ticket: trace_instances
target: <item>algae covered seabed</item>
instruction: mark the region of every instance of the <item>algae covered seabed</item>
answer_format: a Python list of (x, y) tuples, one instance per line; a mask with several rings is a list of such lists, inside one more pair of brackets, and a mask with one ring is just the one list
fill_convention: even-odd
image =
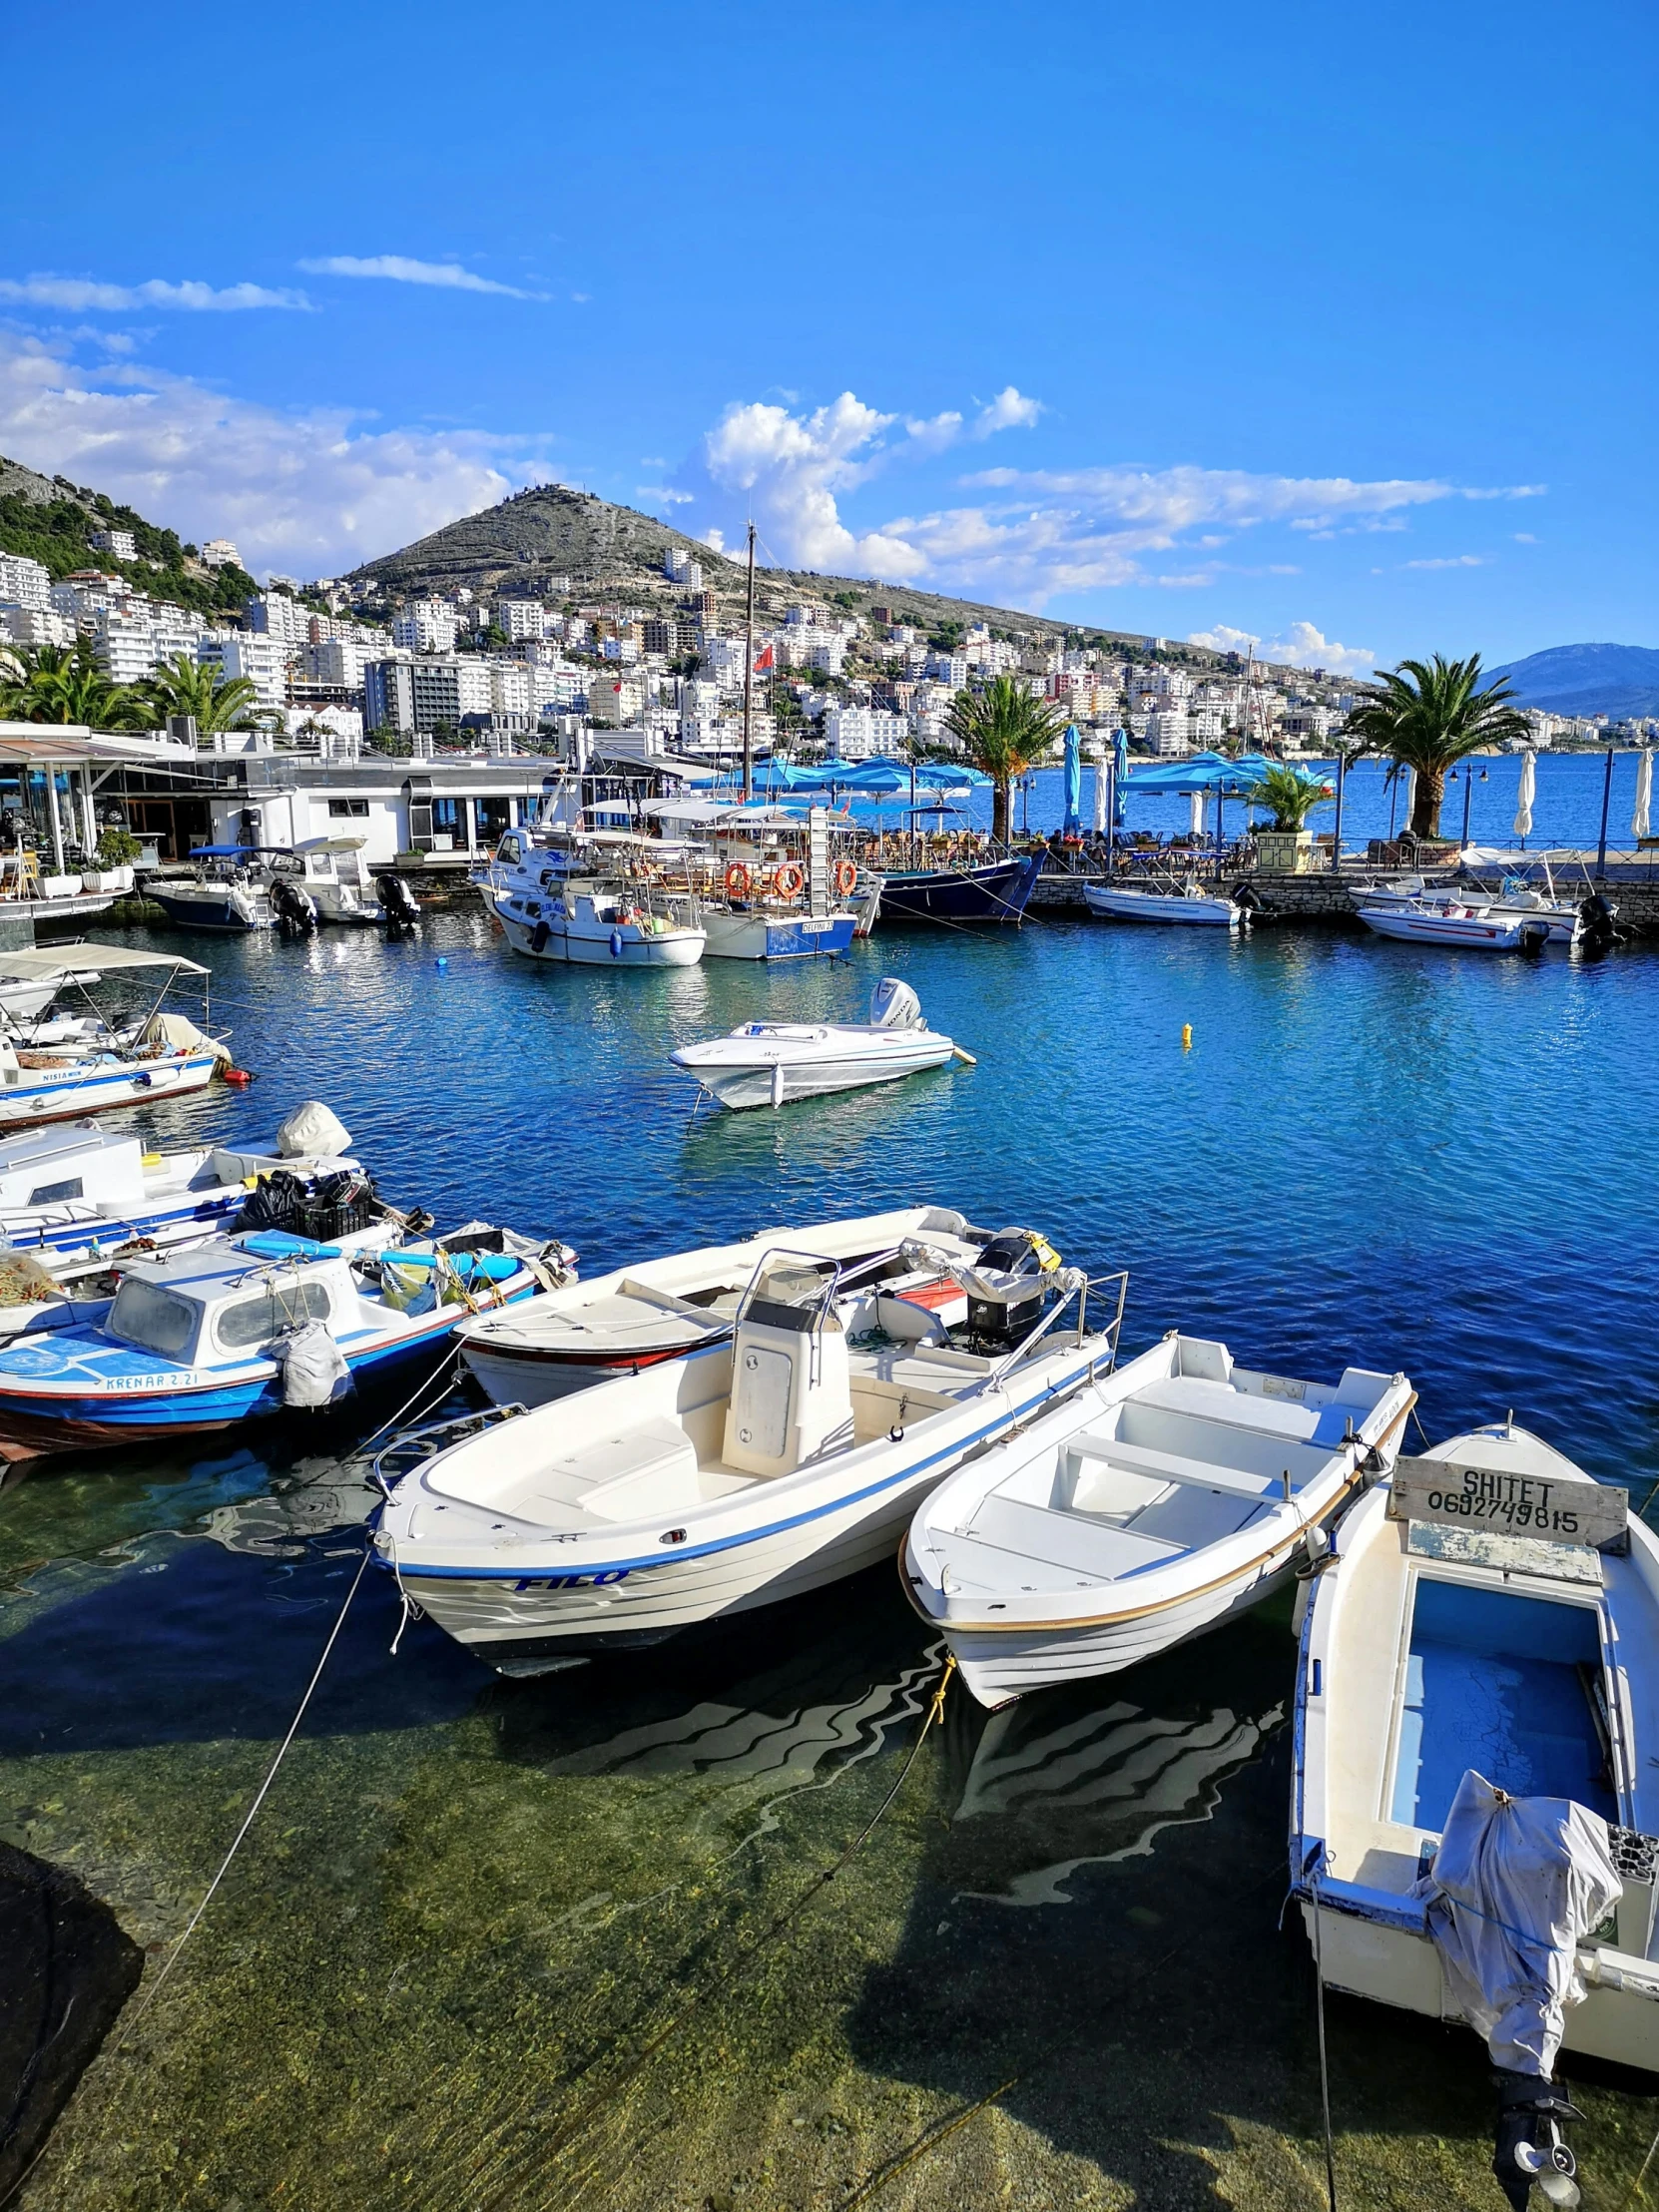
[[(291, 1719), (358, 1564), (370, 1495), (349, 1455), (381, 1405), (334, 1419), (42, 1466), (0, 1491), (0, 1839), (76, 1876), (145, 1951), (145, 1973), (21, 2190), (27, 2212), (245, 2212), (243, 2208), (776, 2212), (784, 2207), (1320, 2207), (1326, 2200), (1313, 1977), (1301, 1930), (1282, 1930), (1293, 1648), (1284, 1611), (1263, 1613), (1133, 1673), (986, 1717), (956, 1683), (889, 1809), (833, 1881), (820, 1882), (887, 1799), (915, 1745), (941, 1659), (886, 1567), (791, 1608), (536, 1681), (499, 1681), (419, 1621), (393, 1655), (396, 1591), (366, 1573), (287, 1763), (195, 1936), (153, 1999), (162, 1962), (215, 1874)], [(157, 1142), (260, 1138), (298, 1097), (330, 1099), (393, 1197), (566, 1235), (588, 1270), (774, 1223), (926, 1199), (1043, 1227), (1093, 1272), (1130, 1265), (1129, 1346), (1178, 1322), (1279, 1373), (1334, 1377), (1350, 1359), (1411, 1374), (1431, 1433), (1506, 1410), (1641, 1494), (1659, 1469), (1652, 1391), (1629, 1391), (1630, 1347), (1652, 1341), (1651, 1269), (1630, 1196), (1647, 1190), (1659, 1090), (1649, 1016), (1659, 959), (1478, 963), (1331, 938), (1194, 946), (1047, 922), (985, 944), (892, 936), (839, 968), (608, 978), (514, 964), (460, 916), (400, 949), (368, 939), (215, 946), (212, 958), (258, 1088), (146, 1121)], [(1327, 2019), (1341, 2205), (1494, 2207), (1485, 2053), (1469, 2034), (1333, 1998)], [(980, 1063), (887, 1095), (691, 1123), (666, 1050), (761, 1010), (812, 1016), (853, 1010), (890, 969)], [(1659, 2119), (1650, 2083), (1570, 2065), (1590, 2212), (1621, 2208)], [(34, 1987), (12, 1961), (14, 2023)]]

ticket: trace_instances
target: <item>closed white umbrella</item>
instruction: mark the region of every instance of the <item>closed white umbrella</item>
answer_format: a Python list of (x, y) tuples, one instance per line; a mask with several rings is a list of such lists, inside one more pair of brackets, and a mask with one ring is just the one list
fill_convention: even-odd
[(1400, 772), (1398, 781), (1401, 798), (1401, 805), (1398, 828), (1402, 833), (1409, 830), (1413, 812), (1416, 775), (1414, 769), (1404, 766)]
[(1522, 840), (1531, 833), (1533, 821), (1532, 808), (1536, 793), (1535, 754), (1529, 749), (1523, 752), (1516, 813), (1513, 824), (1513, 833)]
[(1650, 835), (1650, 813), (1653, 779), (1653, 753), (1651, 749), (1643, 749), (1639, 755), (1635, 803), (1632, 820), (1632, 834), (1639, 839)]
[(1205, 825), (1205, 797), (1202, 792), (1196, 791), (1190, 795), (1190, 831), (1195, 836), (1202, 835)]
[(1105, 831), (1107, 818), (1107, 790), (1108, 768), (1107, 759), (1103, 756), (1096, 760), (1094, 771), (1093, 798), (1093, 830), (1097, 834)]

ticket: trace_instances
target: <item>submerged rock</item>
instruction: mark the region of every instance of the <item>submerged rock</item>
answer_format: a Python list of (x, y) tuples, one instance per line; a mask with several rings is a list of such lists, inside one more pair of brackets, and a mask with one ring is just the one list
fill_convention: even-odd
[(71, 1873), (0, 1843), (0, 2202), (6, 2198), (37, 2155), (51, 2127), (141, 1976), (144, 1956), (113, 1916)]

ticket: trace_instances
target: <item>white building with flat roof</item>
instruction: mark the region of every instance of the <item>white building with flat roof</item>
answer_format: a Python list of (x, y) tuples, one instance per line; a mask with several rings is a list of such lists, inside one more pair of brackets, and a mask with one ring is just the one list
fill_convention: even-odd
[(51, 578), (48, 568), (28, 557), (0, 552), (0, 600), (29, 610), (44, 611), (50, 607)]
[(263, 710), (282, 710), (287, 704), (288, 663), (291, 651), (270, 636), (243, 632), (210, 632), (200, 638), (196, 656), (201, 665), (219, 668), (228, 682), (243, 678), (254, 685), (256, 706)]
[(879, 709), (855, 706), (834, 706), (827, 710), (822, 724), (830, 752), (838, 760), (859, 761), (888, 756), (904, 756), (910, 738), (910, 724), (907, 716)]
[(456, 608), (442, 600), (415, 601), (394, 619), (392, 626), (392, 645), (408, 651), (425, 654), (449, 654), (454, 650), (460, 620)]
[(201, 549), (199, 559), (202, 566), (211, 570), (217, 570), (228, 566), (239, 567), (244, 566), (239, 552), (233, 541), (222, 537), (209, 540)]

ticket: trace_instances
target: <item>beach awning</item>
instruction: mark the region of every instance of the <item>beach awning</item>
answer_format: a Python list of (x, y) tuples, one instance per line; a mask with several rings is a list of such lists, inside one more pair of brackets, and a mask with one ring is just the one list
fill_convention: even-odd
[(125, 945), (100, 944), (89, 940), (77, 940), (69, 943), (0, 950), (0, 976), (18, 979), (44, 979), (57, 974), (83, 972), (96, 967), (102, 973), (160, 967), (208, 977), (213, 971), (181, 955)]
[(1268, 770), (1293, 767), (1303, 782), (1323, 788), (1330, 782), (1325, 773), (1309, 773), (1294, 764), (1271, 762), (1256, 754), (1233, 760), (1208, 751), (1187, 758), (1148, 768), (1137, 768), (1119, 782), (1120, 796), (1189, 796), (1196, 794), (1249, 798)]

